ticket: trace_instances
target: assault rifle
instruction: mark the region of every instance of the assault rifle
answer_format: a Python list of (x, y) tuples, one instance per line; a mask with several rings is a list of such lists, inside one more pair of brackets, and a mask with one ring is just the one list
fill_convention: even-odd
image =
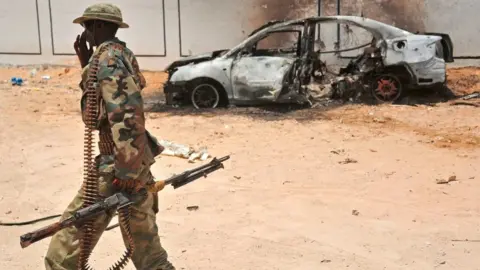
[[(57, 232), (65, 228), (73, 226), (80, 227), (83, 222), (92, 218), (109, 210), (116, 209), (116, 210), (128, 206), (133, 203), (124, 192), (119, 192), (111, 196), (88, 207), (78, 210), (70, 217), (66, 219), (47, 226), (29, 233), (24, 234), (20, 238), (20, 244), (23, 249), (30, 245), (43, 239), (52, 236)], [(215, 158), (209, 163), (173, 176), (166, 180), (157, 181), (152, 185), (147, 187), (150, 192), (158, 192), (163, 189), (166, 185), (172, 185), (174, 189), (179, 188), (202, 177), (206, 177), (210, 173), (224, 167), (222, 162), (228, 160), (230, 156), (226, 156), (219, 159)]]

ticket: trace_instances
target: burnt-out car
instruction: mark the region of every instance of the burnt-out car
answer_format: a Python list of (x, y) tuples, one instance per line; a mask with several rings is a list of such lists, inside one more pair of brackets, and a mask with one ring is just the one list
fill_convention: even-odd
[[(363, 17), (351, 16), (326, 16), (286, 21), (276, 21), (270, 22), (252, 32), (243, 42), (228, 50), (218, 50), (211, 53), (183, 58), (170, 64), (166, 69), (168, 80), (163, 88), (168, 105), (192, 104), (197, 108), (212, 108), (223, 105), (254, 105), (264, 103), (289, 103), (312, 104), (312, 89), (319, 89), (314, 85), (331, 85), (335, 91), (343, 91), (347, 88), (355, 87), (374, 96), (376, 100), (383, 102), (392, 102), (399, 98), (405, 89), (424, 88), (446, 83), (446, 62), (453, 62), (453, 44), (448, 34), (438, 33), (412, 33), (384, 23)], [(364, 48), (364, 51), (337, 72), (333, 80), (326, 76), (328, 69), (322, 57), (327, 54), (337, 54), (343, 50), (326, 51), (319, 45), (320, 28), (317, 26), (330, 23), (358, 27), (371, 34), (372, 39), (368, 43), (352, 49)]]

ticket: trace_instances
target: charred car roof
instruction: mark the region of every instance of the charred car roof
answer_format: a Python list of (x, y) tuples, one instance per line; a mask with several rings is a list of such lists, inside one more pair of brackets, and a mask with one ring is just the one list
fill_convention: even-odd
[(228, 57), (235, 53), (253, 40), (259, 35), (267, 34), (270, 31), (285, 27), (297, 25), (303, 25), (306, 23), (319, 23), (324, 22), (352, 24), (366, 29), (373, 33), (377, 38), (388, 39), (409, 35), (413, 35), (413, 33), (407, 31), (372, 19), (356, 16), (346, 16), (341, 15), (337, 16), (317, 16), (300, 19), (290, 20), (276, 20), (268, 22), (255, 30), (242, 42), (230, 50), (224, 57)]

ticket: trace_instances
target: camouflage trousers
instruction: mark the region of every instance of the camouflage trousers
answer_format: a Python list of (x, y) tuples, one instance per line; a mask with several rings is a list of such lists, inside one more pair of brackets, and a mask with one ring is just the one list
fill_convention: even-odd
[[(168, 260), (168, 256), (166, 251), (161, 245), (156, 222), (156, 215), (158, 212), (158, 198), (156, 194), (144, 190), (132, 196), (134, 203), (131, 207), (131, 215), (130, 226), (135, 245), (135, 251), (132, 257), (132, 261), (137, 270), (176, 270)], [(73, 226), (56, 233), (52, 238), (45, 259), (45, 266), (47, 270), (76, 270), (80, 250), (79, 247), (79, 230)], [(112, 187), (113, 175), (109, 174), (103, 174), (99, 180), (99, 189), (101, 197), (107, 197), (115, 193)], [(98, 216), (95, 221), (97, 232), (93, 240), (96, 245), (100, 237), (113, 217), (114, 212)], [(62, 219), (70, 217), (72, 213), (80, 209), (82, 205), (83, 199), (82, 191), (80, 190), (68, 206), (62, 215)], [(122, 236), (125, 245), (128, 245), (126, 236), (122, 229)], [(151, 175), (149, 170), (146, 172)], [(122, 252), (118, 258), (124, 253)]]

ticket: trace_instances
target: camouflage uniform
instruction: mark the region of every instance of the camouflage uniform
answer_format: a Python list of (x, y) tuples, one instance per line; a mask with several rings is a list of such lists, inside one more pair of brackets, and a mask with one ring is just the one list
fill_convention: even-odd
[[(115, 38), (101, 44), (95, 51), (90, 61), (106, 46), (109, 47), (99, 56), (100, 64), (98, 72), (98, 89), (101, 94), (99, 129), (111, 133), (115, 146), (115, 155), (100, 155), (96, 158), (100, 176), (99, 181), (99, 192), (102, 197), (113, 195), (115, 190), (111, 183), (115, 178), (122, 181), (137, 180), (144, 184), (153, 182), (153, 177), (150, 171), (150, 166), (155, 162), (154, 158), (164, 150), (160, 143), (146, 131), (141, 91), (145, 85), (145, 80), (139, 70), (135, 56), (125, 45), (122, 41)], [(134, 202), (130, 226), (135, 245), (135, 251), (132, 257), (133, 263), (137, 269), (146, 270), (171, 270), (175, 269), (168, 260), (167, 252), (161, 246), (156, 223), (156, 213), (158, 213), (158, 198), (156, 193), (152, 193), (143, 189), (131, 195)], [(79, 254), (79, 231), (74, 227), (62, 230), (53, 236), (46, 255), (45, 264), (47, 270), (75, 270)], [(106, 20), (117, 22), (123, 29), (129, 26), (122, 22), (120, 10), (112, 5), (98, 4), (87, 8), (83, 16), (73, 22), (82, 22), (90, 18), (102, 19), (102, 13), (110, 13)], [(83, 195), (81, 189), (62, 214), (62, 219), (67, 218), (82, 207)], [(96, 243), (112, 218), (114, 213), (108, 213), (97, 218), (95, 222), (98, 233), (95, 240)], [(85, 91), (86, 85), (86, 78), (89, 65), (82, 70), (82, 81), (79, 86)], [(81, 100), (82, 113), (85, 108), (85, 94)], [(128, 245), (123, 230), (122, 232), (124, 243)], [(117, 16), (116, 20), (112, 18), (112, 14)]]

